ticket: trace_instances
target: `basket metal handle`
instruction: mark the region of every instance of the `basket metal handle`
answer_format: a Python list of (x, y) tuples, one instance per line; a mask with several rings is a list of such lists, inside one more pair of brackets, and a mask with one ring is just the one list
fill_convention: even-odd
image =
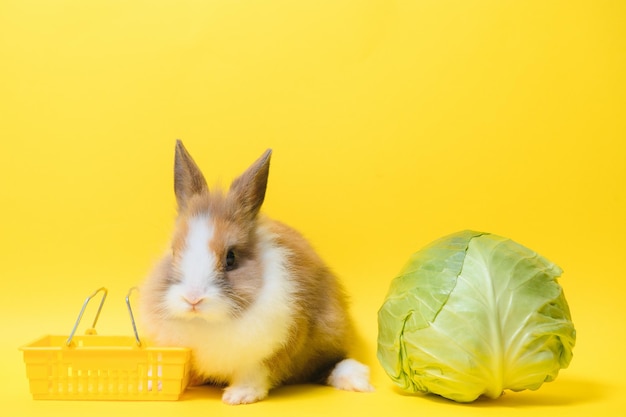
[(133, 329), (137, 346), (141, 347), (142, 344), (140, 339), (138, 333), (133, 313), (130, 302), (130, 297), (132, 292), (134, 291), (138, 291), (138, 287), (132, 287), (127, 294), (125, 299)]
[(99, 292), (103, 293), (100, 303), (93, 322), (90, 328), (87, 332), (94, 334), (96, 325), (108, 293), (108, 291), (105, 287), (101, 287), (92, 294), (86, 298), (83, 304), (77, 319), (71, 332), (66, 342), (66, 346), (70, 346), (75, 333), (81, 320), (86, 308), (88, 304)]
[[(107, 288), (101, 287), (85, 299), (77, 319), (71, 332), (66, 342), (67, 347), (71, 346), (71, 343), (89, 302), (101, 291), (103, 294), (97, 312), (91, 327), (87, 330), (86, 334), (96, 334), (95, 328), (105, 301), (108, 293)], [(139, 337), (130, 301), (130, 297), (133, 291), (138, 291), (138, 287), (131, 287), (125, 298), (137, 346), (141, 347), (142, 343)]]

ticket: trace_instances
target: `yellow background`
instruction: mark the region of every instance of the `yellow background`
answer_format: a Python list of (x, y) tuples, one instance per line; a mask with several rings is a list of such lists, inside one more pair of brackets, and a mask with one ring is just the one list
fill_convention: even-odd
[[(559, 1), (221, 0), (161, 2), (155, 1), (55, 1), (1, 0), (0, 5), (0, 310), (0, 403), (15, 415), (79, 416), (120, 415), (317, 415), (460, 415), (626, 415), (626, 281), (624, 274), (626, 223), (626, 1)], [(47, 333), (68, 334), (85, 296), (103, 284), (111, 290), (98, 328), (100, 334), (131, 334), (122, 299), (128, 288), (140, 281), (166, 247), (175, 213), (171, 171), (175, 138), (182, 139), (211, 182), (227, 183), (270, 146), (274, 151), (265, 212), (300, 229), (344, 280), (352, 297), (354, 315), (364, 340), (361, 356), (371, 367), (376, 393), (361, 395), (308, 386), (277, 389), (262, 403), (241, 408), (222, 406), (217, 389), (192, 390), (179, 403), (111, 403), (31, 401), (19, 346)], [(406, 396), (395, 390), (375, 359), (376, 314), (391, 280), (413, 251), (442, 236), (468, 227), (507, 236), (543, 254), (565, 269), (562, 281), (579, 335), (572, 365), (537, 392), (508, 393), (499, 400), (460, 405), (429, 396)]]

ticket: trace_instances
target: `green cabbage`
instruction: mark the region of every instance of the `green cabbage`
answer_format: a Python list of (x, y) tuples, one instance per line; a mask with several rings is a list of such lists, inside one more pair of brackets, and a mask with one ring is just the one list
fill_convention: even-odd
[(508, 239), (491, 234), (471, 231), (463, 231), (438, 240), (414, 254), (399, 276), (392, 281), (388, 294), (378, 314), (378, 358), (385, 371), (397, 385), (410, 392), (429, 392), (460, 402), (470, 402), (482, 395), (496, 399), (507, 389), (515, 391), (538, 389), (543, 383), (555, 379), (560, 369), (569, 366), (576, 335), (565, 296), (557, 280), (562, 272), (558, 266), (532, 251)]

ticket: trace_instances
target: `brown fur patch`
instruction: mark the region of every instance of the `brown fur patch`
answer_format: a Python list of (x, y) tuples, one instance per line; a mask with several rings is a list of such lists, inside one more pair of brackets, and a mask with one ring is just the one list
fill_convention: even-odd
[(292, 279), (296, 280), (299, 290), (293, 303), (296, 321), (290, 332), (291, 338), (268, 362), (268, 366), (273, 372), (272, 376), (276, 384), (308, 382), (323, 382), (336, 363), (345, 358), (349, 349), (348, 341), (352, 340), (352, 325), (347, 313), (347, 299), (344, 291), (336, 277), (319, 257), (302, 235), (293, 229), (279, 222), (266, 219), (267, 224), (275, 234), (277, 244), (288, 249), (290, 253), (289, 264)]

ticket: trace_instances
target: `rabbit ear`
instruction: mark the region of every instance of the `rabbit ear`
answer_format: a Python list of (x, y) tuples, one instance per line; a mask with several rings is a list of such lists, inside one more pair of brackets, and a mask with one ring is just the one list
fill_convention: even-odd
[(234, 180), (229, 190), (233, 194), (237, 201), (237, 210), (238, 214), (249, 220), (254, 219), (260, 210), (265, 196), (269, 172), (270, 161), (272, 150), (268, 148), (262, 156), (258, 159), (240, 176)]
[(179, 209), (180, 210), (184, 209), (189, 198), (196, 194), (208, 191), (208, 187), (205, 179), (202, 173), (180, 140), (177, 140), (175, 154), (174, 183), (175, 193)]

